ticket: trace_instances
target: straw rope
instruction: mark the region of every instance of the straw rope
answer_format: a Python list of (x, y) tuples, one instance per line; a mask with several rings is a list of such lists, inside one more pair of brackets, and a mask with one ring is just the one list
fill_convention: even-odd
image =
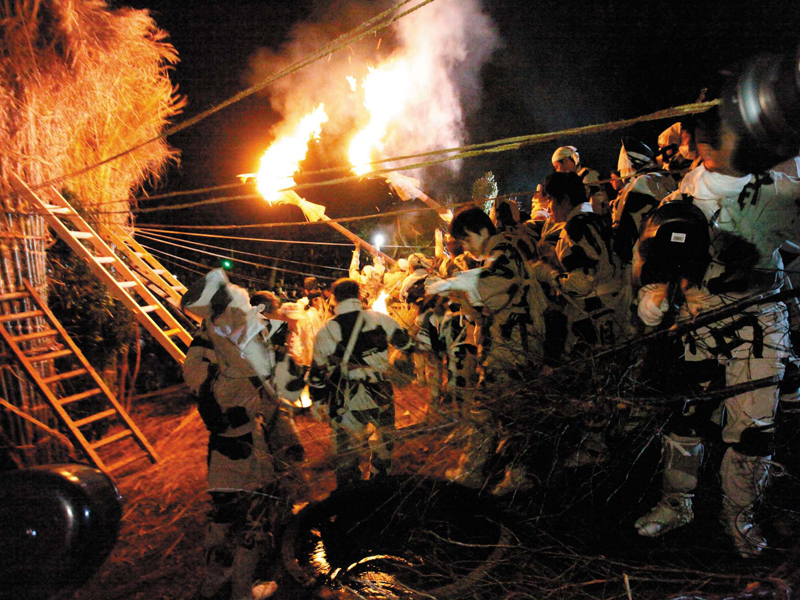
[[(685, 116), (706, 111), (719, 104), (718, 100), (687, 104), (661, 110), (634, 118), (572, 128), (552, 132), (524, 135), (465, 146), (385, 159), (370, 164), (393, 162), (413, 158), (453, 154), (440, 159), (375, 170), (366, 175), (352, 175), (324, 181), (299, 184), (278, 190), (283, 192), (303, 190), (342, 184), (399, 171), (422, 169), (451, 161), (516, 150), (529, 146), (549, 142), (563, 137), (604, 133), (630, 127), (636, 124)], [(132, 209), (133, 214), (145, 214), (154, 212), (179, 210), (239, 200), (262, 199), (261, 194), (244, 194), (202, 200), (190, 203), (158, 207)], [(246, 184), (229, 184), (222, 186), (161, 195), (149, 199), (189, 195), (241, 186)], [(345, 167), (336, 167), (327, 169), (305, 172), (304, 175), (316, 175), (345, 169)], [(96, 211), (90, 214), (114, 214), (113, 211), (107, 212)]]
[(362, 23), (352, 30), (338, 37), (321, 48), (274, 75), (253, 86), (247, 88), (203, 112), (164, 131), (159, 135), (141, 142), (121, 152), (76, 171), (51, 179), (31, 189), (36, 190), (83, 174), (114, 161), (152, 143), (159, 141), (189, 128), (232, 105), (259, 92), (278, 80), (288, 76), (317, 61), (338, 51), (347, 46), (388, 27), (395, 22), (423, 7), (435, 0), (423, 0), (417, 5), (383, 21), (387, 17), (413, 0), (402, 0), (390, 8)]

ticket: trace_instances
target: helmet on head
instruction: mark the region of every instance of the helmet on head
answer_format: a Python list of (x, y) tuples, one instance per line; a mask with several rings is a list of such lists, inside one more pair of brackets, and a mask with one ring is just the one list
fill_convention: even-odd
[(689, 200), (668, 202), (656, 209), (644, 224), (643, 232), (639, 241), (639, 253), (643, 262), (639, 278), (642, 285), (650, 283), (663, 283), (684, 278), (695, 283), (700, 283), (711, 260), (709, 253), (710, 238), (708, 221), (702, 211)]
[(620, 152), (618, 163), (618, 169), (622, 177), (629, 177), (642, 168), (654, 162), (655, 155), (653, 151), (650, 147), (634, 138), (625, 136), (621, 139), (622, 145)]
[(557, 149), (552, 156), (551, 161), (554, 165), (559, 162), (567, 158), (571, 158), (576, 165), (579, 164), (580, 158), (576, 147), (572, 146), (564, 146)]

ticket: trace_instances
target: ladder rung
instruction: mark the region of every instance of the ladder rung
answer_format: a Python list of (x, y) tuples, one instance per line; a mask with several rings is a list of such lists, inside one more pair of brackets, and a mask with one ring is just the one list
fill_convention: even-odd
[(75, 370), (63, 372), (43, 379), (44, 384), (48, 384), (72, 378), (80, 376), (88, 373), (88, 370), (84, 368), (80, 368)]
[(168, 336), (166, 337), (171, 337), (179, 334), (183, 331), (182, 330), (181, 328), (176, 328), (172, 329), (163, 331), (164, 335)]
[(27, 360), (31, 362), (41, 362), (47, 360), (59, 358), (71, 355), (74, 353), (69, 349), (65, 349), (31, 356), (26, 356)]
[(122, 460), (107, 467), (108, 471), (111, 472), (119, 469), (125, 466), (142, 458), (149, 458), (148, 454), (144, 453), (137, 453), (137, 454)]
[(134, 287), (138, 285), (140, 283), (137, 281), (132, 281), (134, 280), (130, 281), (124, 281), (118, 282), (118, 284), (121, 288), (125, 289)]
[(59, 335), (58, 331), (52, 329), (42, 331), (18, 336), (12, 336), (11, 340), (15, 342), (20, 342), (44, 338), (51, 337)]
[(172, 290), (179, 291), (184, 289), (184, 286), (181, 284), (176, 285), (170, 286)]
[(44, 208), (45, 208), (50, 212), (54, 214), (73, 214), (72, 210), (66, 207), (60, 207), (55, 205), (47, 204), (43, 204)]
[(36, 317), (44, 316), (44, 312), (40, 310), (33, 310), (35, 311), (30, 311), (10, 314), (0, 315), (0, 322), (4, 322)]
[(145, 306), (141, 306), (140, 309), (142, 312), (147, 313), (153, 312), (159, 308), (157, 305), (149, 305)]
[(134, 433), (130, 430), (124, 430), (105, 438), (101, 439), (96, 442), (92, 443), (91, 446), (94, 450), (105, 446), (130, 436)]
[(96, 262), (100, 264), (106, 264), (114, 262), (116, 262), (116, 257), (106, 256), (95, 256), (93, 257)]
[(90, 232), (76, 231), (70, 231), (71, 235), (77, 239), (88, 239), (93, 238), (96, 236)]
[(22, 299), (28, 298), (30, 297), (30, 293), (26, 291), (20, 292), (12, 292), (0, 295), (0, 301), (6, 301)]
[(103, 391), (99, 388), (95, 388), (90, 390), (69, 396), (58, 400), (59, 404), (63, 406), (64, 405), (79, 401), (99, 394)]
[(74, 422), (74, 425), (78, 428), (91, 423), (107, 418), (116, 414), (117, 413), (116, 409), (111, 409), (104, 411)]

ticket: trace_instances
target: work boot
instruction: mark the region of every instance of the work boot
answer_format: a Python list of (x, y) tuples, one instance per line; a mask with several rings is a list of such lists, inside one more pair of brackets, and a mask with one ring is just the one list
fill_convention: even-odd
[(726, 531), (730, 535), (737, 550), (742, 557), (748, 559), (755, 558), (768, 547), (767, 542), (762, 533), (760, 528), (754, 521), (754, 514), (750, 507), (737, 507), (724, 501), (721, 522)]
[(754, 523), (754, 508), (769, 482), (769, 473), (770, 457), (746, 456), (730, 447), (723, 458), (720, 471), (723, 494), (723, 505), (721, 521), (727, 533), (731, 536), (736, 549), (743, 558), (755, 558), (767, 547), (767, 543), (759, 527)]
[(666, 533), (689, 523), (693, 520), (692, 500), (693, 494), (669, 493), (664, 495), (661, 501), (646, 515), (638, 519), (634, 525), (640, 535), (648, 537), (658, 537)]

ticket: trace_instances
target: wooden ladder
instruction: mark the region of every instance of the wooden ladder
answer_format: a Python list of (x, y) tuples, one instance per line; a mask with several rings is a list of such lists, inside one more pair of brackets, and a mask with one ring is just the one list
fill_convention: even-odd
[[(13, 173), (10, 178), (12, 187), (29, 202), (61, 239), (67, 243), (74, 252), (84, 259), (94, 274), (107, 285), (113, 296), (127, 307), (138, 321), (169, 353), (180, 365), (184, 362), (186, 350), (191, 343), (191, 335), (123, 261), (119, 259), (110, 247), (55, 189), (48, 190), (53, 203), (45, 202)], [(183, 347), (177, 345), (176, 340), (182, 343)]]
[[(41, 300), (28, 281), (23, 280), (25, 290), (0, 295), (0, 335), (21, 366), (67, 428), (71, 438), (83, 449), (89, 458), (99, 469), (108, 474), (145, 457), (155, 463), (158, 459), (156, 452), (53, 314)], [(108, 464), (99, 454), (102, 448), (103, 453), (113, 452), (111, 444), (131, 438), (143, 452), (118, 447), (116, 463)], [(52, 360), (53, 369), (45, 375), (35, 366)], [(101, 425), (105, 435), (95, 440), (91, 430)], [(48, 339), (53, 341), (48, 344), (41, 343)]]
[[(135, 271), (159, 289), (164, 298), (176, 308), (180, 307), (181, 300), (187, 289), (172, 273), (129, 234), (120, 227), (101, 224), (98, 229), (101, 235), (124, 254)], [(184, 313), (198, 325), (202, 322), (202, 319), (190, 312)]]

